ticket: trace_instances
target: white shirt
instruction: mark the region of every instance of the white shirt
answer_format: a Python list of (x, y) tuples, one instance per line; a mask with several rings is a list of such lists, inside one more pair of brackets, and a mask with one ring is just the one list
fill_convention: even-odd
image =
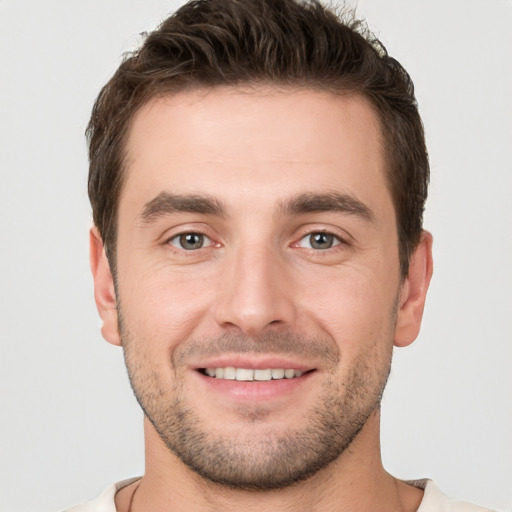
[[(426, 479), (408, 482), (411, 485), (424, 489), (424, 496), (417, 512), (493, 512), (491, 509), (485, 508), (461, 501), (452, 500), (445, 496), (437, 487), (432, 480)], [(69, 509), (64, 512), (116, 512), (115, 503), (115, 494), (121, 489), (139, 478), (133, 478), (131, 479), (122, 481), (112, 485), (105, 490), (95, 499), (87, 503)]]

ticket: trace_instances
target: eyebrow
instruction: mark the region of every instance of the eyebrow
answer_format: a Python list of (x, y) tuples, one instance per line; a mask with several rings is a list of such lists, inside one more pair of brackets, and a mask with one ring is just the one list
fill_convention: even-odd
[(374, 221), (374, 216), (370, 208), (351, 194), (331, 191), (326, 193), (304, 193), (297, 196), (282, 203), (280, 209), (282, 214), (295, 215), (309, 213), (317, 213), (333, 211), (353, 215), (367, 221)]
[(226, 217), (226, 210), (220, 201), (213, 197), (205, 194), (190, 194), (184, 195), (174, 194), (167, 192), (161, 192), (159, 195), (145, 204), (141, 213), (140, 218), (143, 223), (149, 223), (163, 216), (174, 213), (193, 213)]
[[(375, 218), (369, 207), (350, 194), (331, 191), (324, 193), (303, 193), (281, 203), (278, 209), (279, 215), (297, 215), (309, 213), (318, 213), (331, 211), (344, 213), (356, 216), (371, 222)], [(227, 211), (223, 204), (216, 198), (207, 194), (189, 194), (185, 195), (163, 192), (145, 204), (139, 218), (143, 224), (148, 224), (160, 217), (174, 213), (192, 213), (222, 217), (227, 217)]]

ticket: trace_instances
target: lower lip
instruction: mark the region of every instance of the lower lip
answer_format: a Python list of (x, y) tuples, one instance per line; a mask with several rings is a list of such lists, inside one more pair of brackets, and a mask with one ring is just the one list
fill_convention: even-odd
[(196, 374), (207, 388), (214, 392), (238, 401), (254, 401), (269, 400), (283, 397), (294, 392), (299, 388), (314, 375), (314, 371), (306, 373), (301, 376), (290, 379), (280, 379), (265, 381), (241, 381), (215, 378), (204, 375), (196, 371)]

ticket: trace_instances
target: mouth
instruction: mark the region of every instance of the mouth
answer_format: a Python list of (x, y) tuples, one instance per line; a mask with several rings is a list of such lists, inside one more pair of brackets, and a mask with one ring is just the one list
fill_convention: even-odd
[(198, 369), (200, 374), (216, 379), (249, 382), (261, 382), (275, 380), (284, 380), (295, 379), (300, 377), (307, 373), (313, 372), (315, 370), (309, 370), (305, 371), (288, 368), (268, 368), (262, 369), (240, 368), (229, 366), (228, 367), (206, 368), (202, 368)]
[(318, 368), (309, 367), (299, 362), (277, 357), (248, 357), (236, 355), (227, 357), (220, 357), (216, 360), (211, 360), (198, 365), (193, 369), (203, 386), (202, 391), (214, 401), (221, 395), (223, 407), (226, 403), (226, 398), (240, 404), (248, 405), (270, 400), (279, 400), (283, 406), (282, 400), (293, 395), (297, 398), (305, 396), (304, 390), (310, 391), (312, 387), (304, 388), (305, 383), (309, 381), (318, 372)]

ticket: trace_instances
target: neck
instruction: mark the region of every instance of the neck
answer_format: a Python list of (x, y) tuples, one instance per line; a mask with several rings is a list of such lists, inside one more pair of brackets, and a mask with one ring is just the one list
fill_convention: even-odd
[(421, 500), (421, 491), (398, 482), (385, 471), (381, 463), (379, 433), (379, 414), (376, 410), (349, 447), (338, 459), (305, 481), (283, 489), (267, 491), (239, 490), (215, 484), (199, 476), (182, 463), (163, 443), (151, 424), (145, 419), (146, 461), (146, 473), (138, 483), (118, 493), (116, 500), (117, 510), (124, 512), (137, 512), (141, 510), (151, 510), (155, 512), (185, 511), (190, 512), (220, 511), (227, 512), (260, 510), (265, 508), (278, 512), (292, 510), (296, 512), (361, 511), (403, 512), (416, 510)]

